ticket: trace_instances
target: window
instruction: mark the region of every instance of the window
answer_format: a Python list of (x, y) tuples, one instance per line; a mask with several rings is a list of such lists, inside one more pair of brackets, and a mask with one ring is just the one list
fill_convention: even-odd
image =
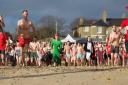
[(98, 27), (97, 29), (97, 33), (102, 33), (102, 27)]
[(84, 27), (84, 31), (87, 32), (89, 32), (89, 27)]
[(109, 33), (107, 29), (106, 34), (108, 34)]
[(99, 39), (102, 39), (102, 36), (99, 36)]

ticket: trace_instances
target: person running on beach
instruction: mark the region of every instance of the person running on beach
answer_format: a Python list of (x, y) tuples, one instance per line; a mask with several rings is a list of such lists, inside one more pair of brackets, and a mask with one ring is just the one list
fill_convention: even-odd
[(125, 66), (126, 64), (126, 62), (128, 58), (126, 55), (126, 53), (125, 44), (122, 44), (120, 50), (120, 54), (122, 57), (122, 66)]
[(110, 66), (111, 54), (111, 45), (109, 43), (109, 36), (107, 36), (106, 39), (106, 48), (105, 46), (106, 50), (105, 48), (107, 56), (108, 66)]
[(32, 42), (30, 42), (29, 46), (31, 51), (30, 54), (31, 65), (35, 64), (34, 63), (35, 60), (36, 65), (38, 65), (37, 60), (38, 57), (37, 52), (37, 47), (38, 49), (37, 45), (36, 38), (35, 39), (34, 37)]
[(97, 60), (98, 66), (101, 65), (102, 65), (103, 61), (103, 46), (102, 42), (98, 42), (97, 45), (97, 53), (98, 55)]
[(72, 52), (71, 63), (72, 61), (75, 67), (76, 64), (76, 60), (77, 48), (76, 50), (77, 46), (75, 42), (72, 46)]
[(124, 49), (124, 52), (122, 52), (126, 55), (123, 55), (123, 66), (127, 65), (126, 64), (126, 60), (128, 59), (128, 26), (123, 27), (125, 30), (124, 36), (123, 36), (122, 40), (124, 44), (122, 46), (123, 51)]
[(77, 61), (77, 65), (81, 65), (82, 66), (84, 58), (83, 52), (84, 50), (81, 44), (79, 43), (78, 42), (77, 49), (77, 57), (76, 55)]
[(119, 45), (121, 36), (119, 30), (118, 31), (116, 26), (113, 26), (112, 28), (113, 30), (110, 34), (110, 39), (109, 43), (111, 44), (111, 65), (114, 66), (116, 64), (117, 65), (118, 56), (119, 52)]
[(87, 39), (87, 41), (84, 46), (84, 51), (85, 49), (86, 55), (87, 65), (91, 66), (92, 55), (96, 54), (95, 53), (94, 47), (94, 43), (92, 41), (90, 36), (88, 36)]
[(64, 51), (66, 55), (65, 56), (66, 58), (66, 62), (68, 63), (68, 67), (71, 63), (71, 49), (70, 42), (67, 42), (66, 46), (64, 47)]
[(32, 22), (32, 21), (28, 19), (28, 10), (23, 10), (22, 14), (23, 18), (18, 21), (16, 32), (18, 36), (19, 43), (23, 48), (26, 44), (29, 45), (29, 43), (31, 40), (30, 30), (31, 28), (34, 33), (35, 31), (35, 27)]
[[(25, 52), (27, 49), (32, 37), (31, 38), (30, 31), (31, 28), (34, 33), (35, 31), (35, 27), (31, 20), (28, 18), (28, 10), (23, 10), (22, 13), (23, 18), (19, 20), (18, 20), (16, 32), (18, 39), (18, 41), (23, 50), (23, 53), (21, 54), (25, 54), (27, 52)], [(23, 55), (21, 56), (25, 57), (25, 55)]]
[(59, 38), (59, 35), (57, 34), (55, 34), (55, 39), (52, 40), (51, 45), (52, 50), (53, 48), (53, 53), (52, 60), (54, 64), (54, 66), (61, 65), (60, 52), (62, 49), (62, 43)]
[(38, 57), (37, 60), (39, 68), (42, 64), (41, 60), (43, 55), (42, 54), (41, 49), (42, 51), (42, 48), (40, 44), (41, 44), (40, 42), (37, 46), (37, 51), (36, 49)]
[[(15, 51), (17, 64), (18, 66), (21, 65), (22, 57), (22, 49), (19, 43), (18, 42), (16, 48), (15, 46)], [(22, 61), (22, 63), (23, 63), (23, 62)]]
[(5, 50), (7, 46), (7, 36), (5, 32), (4, 34), (3, 27), (5, 27), (4, 21), (2, 16), (0, 16), (0, 56), (2, 61), (2, 65), (6, 64), (5, 63), (4, 58), (5, 60)]

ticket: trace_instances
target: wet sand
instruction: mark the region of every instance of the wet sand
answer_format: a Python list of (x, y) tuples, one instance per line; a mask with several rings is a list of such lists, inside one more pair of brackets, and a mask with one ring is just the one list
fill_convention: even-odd
[(86, 66), (80, 67), (67, 67), (63, 66), (59, 67), (52, 67), (48, 66), (50, 67), (40, 67), (42, 68), (34, 67), (0, 67), (0, 85), (127, 85), (128, 81), (128, 67), (122, 68), (124, 67), (84, 67)]

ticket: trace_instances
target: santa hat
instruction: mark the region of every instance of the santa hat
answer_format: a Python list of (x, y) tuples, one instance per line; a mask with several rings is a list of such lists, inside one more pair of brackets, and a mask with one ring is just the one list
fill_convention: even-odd
[(55, 36), (59, 36), (57, 32), (55, 35)]
[(127, 26), (128, 26), (128, 18), (127, 18), (123, 20), (120, 26), (122, 29)]

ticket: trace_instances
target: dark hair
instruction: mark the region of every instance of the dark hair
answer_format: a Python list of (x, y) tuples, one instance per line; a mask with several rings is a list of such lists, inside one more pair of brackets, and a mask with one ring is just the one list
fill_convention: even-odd
[(87, 38), (91, 38), (91, 36), (87, 36)]
[(29, 11), (26, 9), (22, 11), (22, 13), (27, 12)]
[(0, 21), (0, 27), (2, 30), (2, 27), (5, 27), (4, 20), (3, 21), (3, 16), (0, 16), (2, 19)]

